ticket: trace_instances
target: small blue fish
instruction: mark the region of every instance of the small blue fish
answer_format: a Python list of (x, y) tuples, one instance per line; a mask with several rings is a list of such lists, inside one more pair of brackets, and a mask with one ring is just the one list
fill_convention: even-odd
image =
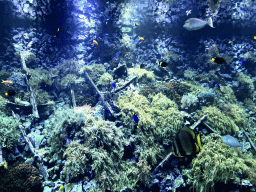
[(118, 57), (120, 53), (120, 51), (116, 53), (116, 57)]
[(220, 86), (218, 82), (216, 85), (216, 86), (219, 90), (220, 88)]
[(106, 113), (111, 113), (110, 110), (106, 109), (105, 108)]
[(243, 64), (244, 63), (244, 59), (243, 57), (241, 63)]
[(225, 135), (227, 136), (222, 136), (221, 139), (223, 142), (224, 143), (227, 145), (229, 145), (231, 147), (242, 147), (243, 145), (239, 143), (237, 139), (229, 135)]
[(139, 122), (139, 119), (137, 115), (133, 112), (133, 118), (136, 124), (137, 123)]
[(84, 121), (84, 118), (80, 118), (79, 121)]
[(116, 82), (112, 82), (114, 83), (111, 83), (111, 87), (112, 87), (116, 88)]
[(114, 56), (113, 59), (114, 60), (116, 61), (116, 58)]

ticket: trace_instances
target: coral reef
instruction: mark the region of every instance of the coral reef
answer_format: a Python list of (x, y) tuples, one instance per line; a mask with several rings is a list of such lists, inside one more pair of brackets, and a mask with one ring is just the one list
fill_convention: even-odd
[(18, 140), (20, 137), (20, 131), (18, 128), (18, 123), (16, 123), (12, 117), (9, 117), (2, 114), (0, 114), (0, 133), (1, 137), (0, 138), (0, 142), (3, 148), (4, 147), (10, 149), (10, 150), (14, 148), (18, 142)]
[(191, 112), (196, 110), (197, 109), (198, 101), (198, 97), (190, 93), (186, 94), (188, 95), (183, 95), (181, 101), (181, 109), (184, 109)]
[(0, 174), (4, 176), (5, 177), (0, 177), (0, 191), (3, 192), (15, 191), (24, 192), (32, 192), (36, 191), (40, 192), (43, 191), (41, 186), (43, 181), (39, 176), (39, 172), (38, 169), (27, 163), (16, 163), (13, 165), (9, 166), (8, 170), (0, 170)]
[(190, 80), (195, 80), (198, 75), (198, 73), (196, 71), (191, 69), (187, 69), (186, 71), (185, 69), (184, 76), (184, 77)]
[(236, 94), (239, 99), (244, 100), (246, 98), (252, 98), (252, 94), (255, 88), (254, 87), (253, 81), (250, 77), (250, 76), (247, 75), (241, 72), (242, 73), (238, 73), (236, 74), (237, 82), (238, 80), (241, 84), (241, 88), (240, 86), (238, 90), (236, 90)]
[(239, 129), (237, 125), (235, 123), (232, 118), (228, 116), (221, 112), (221, 110), (216, 107), (210, 106), (208, 107), (204, 107), (201, 109), (203, 110), (198, 112), (198, 115), (196, 115), (197, 119), (198, 119), (204, 115), (207, 115), (207, 118), (206, 123), (208, 124), (220, 134), (230, 134), (232, 135), (236, 133)]
[(183, 174), (184, 174), (188, 177), (187, 182), (195, 191), (215, 191), (215, 187), (220, 183), (226, 184), (234, 181), (241, 185), (243, 179), (248, 179), (252, 184), (256, 185), (256, 163), (254, 159), (250, 156), (246, 154), (242, 154), (240, 150), (237, 150), (221, 142), (220, 139), (216, 140), (212, 140), (211, 136), (207, 136), (202, 139), (203, 144), (200, 152), (197, 157), (192, 160), (192, 166), (191, 170), (183, 170)]
[(128, 68), (128, 74), (131, 75), (137, 76), (137, 79), (139, 83), (148, 83), (153, 81), (154, 79), (154, 75), (152, 71), (149, 71), (145, 69), (137, 68)]
[(108, 73), (104, 73), (100, 78), (98, 82), (97, 81), (98, 85), (102, 86), (106, 86), (107, 84), (111, 84), (113, 81), (113, 77)]

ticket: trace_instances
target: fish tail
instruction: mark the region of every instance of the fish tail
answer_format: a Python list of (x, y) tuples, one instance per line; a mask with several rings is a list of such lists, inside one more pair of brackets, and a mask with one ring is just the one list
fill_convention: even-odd
[(213, 26), (213, 22), (211, 16), (208, 20), (208, 25), (213, 28), (216, 28), (214, 27)]

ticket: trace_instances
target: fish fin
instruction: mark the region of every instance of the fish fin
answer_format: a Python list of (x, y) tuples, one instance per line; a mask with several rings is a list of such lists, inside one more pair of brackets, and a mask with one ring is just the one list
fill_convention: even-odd
[(201, 138), (199, 133), (196, 138), (197, 143), (199, 146), (200, 148), (201, 146)]
[(214, 27), (213, 26), (213, 22), (211, 16), (208, 20), (208, 25), (213, 28), (216, 28)]

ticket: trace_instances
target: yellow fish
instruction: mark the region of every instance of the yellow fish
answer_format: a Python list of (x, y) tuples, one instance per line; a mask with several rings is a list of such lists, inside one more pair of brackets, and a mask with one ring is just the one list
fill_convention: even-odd
[(8, 169), (7, 163), (4, 163), (4, 168), (7, 169)]
[(232, 41), (227, 42), (230, 44), (231, 44), (234, 42)]
[(144, 40), (144, 38), (143, 37), (139, 37), (140, 40)]
[(254, 40), (256, 40), (256, 36), (254, 36)]
[(93, 40), (93, 43), (96, 45), (98, 45), (98, 42), (95, 40)]
[(2, 83), (9, 84), (13, 84), (13, 82), (8, 80), (2, 80)]
[(89, 33), (92, 34), (93, 32), (93, 30), (90, 30)]
[(47, 131), (45, 131), (45, 136), (47, 133)]
[(137, 21), (135, 24), (135, 26), (138, 26), (139, 25)]
[(62, 191), (64, 188), (63, 184), (62, 187), (61, 185), (58, 191)]

